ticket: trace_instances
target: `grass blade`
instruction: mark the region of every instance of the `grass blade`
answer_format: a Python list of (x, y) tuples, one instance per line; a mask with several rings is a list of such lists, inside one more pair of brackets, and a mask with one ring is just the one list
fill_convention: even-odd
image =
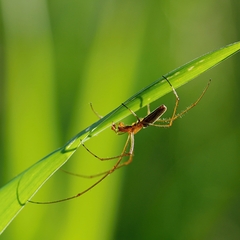
[[(31, 199), (34, 195), (49, 178), (68, 160), (81, 144), (81, 140), (84, 142), (88, 140), (102, 131), (111, 126), (112, 122), (117, 122), (128, 116), (130, 113), (126, 108), (121, 105), (120, 106), (95, 123), (78, 134), (63, 147), (50, 154), (20, 174), (0, 189), (0, 233), (2, 233), (5, 229), (26, 204), (27, 200)], [(207, 70), (236, 53), (240, 50), (240, 41), (200, 57), (180, 67), (165, 75), (175, 88), (177, 88), (185, 84)], [(124, 103), (134, 112), (158, 99), (168, 93), (172, 91), (168, 84), (164, 78), (161, 78), (131, 97)]]

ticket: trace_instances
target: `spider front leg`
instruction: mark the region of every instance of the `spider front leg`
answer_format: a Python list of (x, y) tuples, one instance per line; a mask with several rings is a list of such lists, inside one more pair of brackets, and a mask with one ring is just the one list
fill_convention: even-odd
[(91, 109), (96, 116), (100, 119), (104, 118), (96, 112), (93, 107), (92, 103), (90, 103), (90, 105)]

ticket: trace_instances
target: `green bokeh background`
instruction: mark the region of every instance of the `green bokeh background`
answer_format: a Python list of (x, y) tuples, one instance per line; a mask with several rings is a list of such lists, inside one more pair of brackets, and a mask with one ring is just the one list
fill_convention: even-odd
[[(2, 186), (15, 176), (58, 147), (63, 145), (78, 132), (94, 122), (96, 118), (89, 106), (89, 102), (93, 102), (94, 107), (100, 114), (105, 115), (129, 97), (164, 74), (202, 54), (239, 40), (239, 17), (240, 5), (239, 1), (159, 1), (153, 0), (131, 1), (87, 1), (0, 0), (0, 126), (1, 130), (0, 145), (0, 182)], [(225, 62), (178, 90), (181, 100), (179, 109), (184, 109), (198, 98), (210, 78), (212, 82), (208, 91), (197, 107), (175, 122), (171, 129), (149, 128), (136, 135), (134, 161), (130, 166), (116, 172), (91, 191), (78, 199), (63, 203), (48, 205), (40, 205), (28, 204), (2, 235), (2, 239), (75, 239), (92, 240), (103, 239), (107, 240), (146, 239), (221, 239), (240, 239), (240, 189), (239, 86), (240, 72), (239, 67), (240, 55), (238, 54)], [(59, 171), (51, 179), (32, 200), (41, 201), (50, 201), (74, 195), (89, 186), (94, 181), (73, 177)], [(110, 129), (87, 142), (87, 146), (99, 156), (106, 157), (117, 155), (121, 152), (126, 136), (116, 136)], [(94, 174), (109, 168), (115, 163), (110, 161), (102, 163), (80, 148), (63, 169), (84, 174)], [(169, 107), (166, 116), (170, 116), (175, 102), (174, 94), (168, 94), (152, 107), (163, 103)], [(138, 112), (139, 117), (146, 114), (145, 109)], [(130, 118), (125, 121), (130, 123), (136, 119)]]

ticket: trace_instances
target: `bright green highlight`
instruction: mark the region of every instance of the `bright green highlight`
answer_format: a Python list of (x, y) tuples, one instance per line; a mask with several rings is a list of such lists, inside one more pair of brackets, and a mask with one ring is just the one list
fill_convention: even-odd
[[(0, 189), (0, 232), (1, 234), (25, 205), (27, 200), (31, 199), (44, 183), (68, 160), (81, 144), (81, 140), (84, 142), (88, 140), (102, 131), (110, 127), (113, 122), (117, 122), (127, 117), (130, 113), (126, 108), (121, 105), (120, 106), (95, 123), (79, 133), (63, 147), (50, 154), (16, 177), (6, 185)], [(239, 51), (240, 49), (240, 41), (213, 52), (209, 53), (190, 62), (165, 75), (175, 88), (177, 88), (185, 84), (200, 74), (211, 68)], [(129, 108), (135, 111), (153, 102), (168, 93), (172, 91), (172, 89), (163, 77), (139, 92), (127, 100), (125, 103)]]

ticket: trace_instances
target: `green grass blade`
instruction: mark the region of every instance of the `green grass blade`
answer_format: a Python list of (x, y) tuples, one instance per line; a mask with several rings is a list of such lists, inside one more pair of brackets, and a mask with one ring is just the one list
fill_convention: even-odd
[[(98, 134), (102, 131), (111, 126), (112, 122), (117, 122), (128, 116), (130, 113), (126, 108), (121, 105), (120, 106), (95, 123), (78, 134), (69, 142), (63, 147), (50, 154), (16, 177), (0, 189), (0, 232), (1, 234), (25, 205), (27, 200), (31, 199), (34, 195), (49, 178), (68, 160), (81, 144), (81, 139), (83, 142)], [(200, 74), (236, 53), (240, 50), (240, 41), (198, 58), (180, 67), (165, 75), (175, 88), (177, 88), (185, 84)], [(168, 93), (172, 91), (169, 85), (163, 77), (139, 92), (127, 100), (125, 103), (134, 112), (158, 99)]]
[(26, 170), (16, 177), (3, 187), (0, 190), (0, 206), (1, 204), (0, 213), (0, 232), (1, 234), (4, 230), (21, 210), (25, 205), (26, 201), (29, 199), (29, 196), (33, 196), (44, 183), (65, 163), (77, 149), (76, 142), (71, 142), (64, 147), (57, 150), (47, 156)]
[[(220, 49), (206, 54), (198, 58), (197, 58), (165, 75), (174, 87), (176, 89), (185, 84), (199, 75), (204, 72), (236, 53), (240, 50), (240, 42), (236, 42)], [(124, 102), (129, 108), (135, 112), (141, 108), (155, 101), (173, 90), (162, 76), (161, 78), (134, 95)], [(129, 115), (130, 115), (130, 111), (121, 105), (120, 106), (108, 114), (103, 118), (99, 121), (92, 125), (89, 129), (89, 137), (91, 137), (98, 134), (102, 131), (111, 126), (112, 123), (120, 121)]]

